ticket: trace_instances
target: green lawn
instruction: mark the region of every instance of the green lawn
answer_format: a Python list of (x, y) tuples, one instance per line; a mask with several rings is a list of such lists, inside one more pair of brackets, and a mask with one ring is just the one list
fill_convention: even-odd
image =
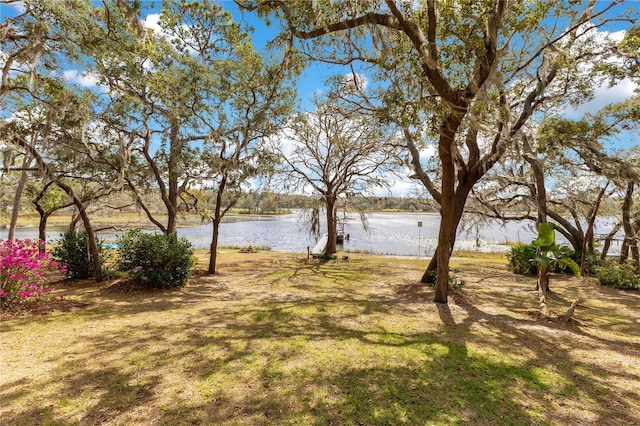
[(576, 321), (565, 325), (536, 316), (535, 278), (510, 275), (503, 257), (456, 258), (455, 263), (467, 285), (450, 299), (448, 307), (433, 304), (433, 290), (416, 284), (427, 261), (422, 260), (349, 254), (349, 260), (321, 263), (297, 254), (272, 252), (253, 254), (221, 253), (219, 276), (205, 276), (205, 253), (188, 287), (174, 291), (139, 291), (123, 282), (107, 283), (78, 282), (57, 286), (50, 307), (26, 314), (2, 313), (0, 396), (0, 419), (4, 425), (129, 424), (272, 424), (311, 425), (464, 424), (640, 424), (640, 294), (620, 292), (598, 286), (594, 281), (554, 275), (551, 282), (550, 308), (562, 314), (578, 295), (585, 299), (574, 315)]

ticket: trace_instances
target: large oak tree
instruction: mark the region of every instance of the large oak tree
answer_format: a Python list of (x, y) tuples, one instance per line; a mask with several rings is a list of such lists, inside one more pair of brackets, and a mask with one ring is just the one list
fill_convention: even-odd
[[(283, 22), (295, 45), (315, 59), (338, 64), (372, 66), (371, 72), (379, 76), (378, 95), (371, 102), (381, 116), (400, 128), (405, 137), (408, 162), (416, 179), (422, 183), (440, 205), (441, 222), (436, 253), (421, 281), (430, 281), (433, 270), (437, 268), (435, 302), (447, 302), (450, 257), (455, 241), (456, 232), (471, 190), (514, 142), (525, 124), (545, 102), (550, 91), (563, 91), (567, 101), (588, 91), (590, 80), (576, 77), (580, 72), (579, 63), (594, 60), (609, 47), (604, 43), (595, 45), (589, 36), (607, 20), (602, 17), (616, 3), (575, 5), (555, 2), (513, 2), (501, 0), (444, 2), (429, 0), (419, 3), (388, 0), (382, 2), (360, 1), (302, 3), (276, 0), (246, 2), (261, 11), (273, 10)], [(436, 174), (430, 174), (423, 164), (419, 148), (432, 141), (438, 154)]]

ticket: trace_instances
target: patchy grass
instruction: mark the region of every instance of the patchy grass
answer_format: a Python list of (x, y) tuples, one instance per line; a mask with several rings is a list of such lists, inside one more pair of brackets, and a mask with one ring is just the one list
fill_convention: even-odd
[(203, 253), (193, 278), (185, 288), (171, 291), (144, 291), (121, 280), (97, 285), (89, 281), (63, 283), (54, 290), (54, 299), (34, 309), (2, 313), (2, 373), (0, 377), (1, 423), (15, 425), (113, 424), (190, 424), (382, 424), (640, 424), (640, 324), (640, 295), (600, 287), (594, 281), (552, 276), (549, 306), (562, 313), (578, 295), (585, 300), (574, 313), (575, 321), (565, 325), (528, 315), (536, 306), (535, 279), (509, 274), (504, 255), (483, 256), (481, 260), (456, 256), (452, 262), (468, 285), (452, 295), (449, 305), (432, 304), (433, 290), (416, 282), (427, 262), (411, 259), (352, 254), (349, 260), (322, 262), (291, 253), (257, 253), (250, 255), (221, 252), (219, 276), (205, 274), (207, 255)]

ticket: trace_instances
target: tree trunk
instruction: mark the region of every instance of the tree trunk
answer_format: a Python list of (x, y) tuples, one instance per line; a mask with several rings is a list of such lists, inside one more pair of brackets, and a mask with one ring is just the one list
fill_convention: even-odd
[(83, 221), (84, 227), (88, 237), (89, 251), (90, 257), (94, 267), (95, 279), (96, 282), (101, 282), (104, 278), (103, 279), (102, 267), (99, 256), (99, 250), (97, 244), (96, 238), (91, 225), (90, 220), (86, 212), (84, 205), (80, 201), (80, 205), (78, 205), (79, 211)]
[(14, 240), (15, 236), (15, 230), (16, 230), (20, 207), (20, 203), (22, 195), (27, 178), (27, 170), (31, 165), (33, 158), (29, 152), (25, 152), (23, 160), (21, 173), (19, 181), (18, 181), (14, 199), (13, 202), (13, 207), (12, 214), (9, 227), (7, 239), (10, 240)]
[(536, 156), (529, 142), (528, 136), (523, 133), (522, 138), (524, 154), (524, 158), (531, 166), (534, 178), (536, 193), (536, 204), (538, 213), (537, 216), (537, 223), (545, 223), (547, 219), (546, 190), (544, 175), (544, 169), (542, 161)]
[[(536, 204), (538, 212), (537, 219), (537, 224), (546, 223), (547, 219), (546, 188), (545, 184), (544, 169), (542, 161), (536, 156), (529, 142), (527, 135), (523, 133), (522, 138), (524, 154), (524, 158), (531, 166), (533, 174), (536, 191)], [(537, 289), (539, 293), (541, 310), (544, 315), (548, 314), (546, 303), (546, 292), (549, 288), (548, 272), (546, 266), (538, 264), (538, 272)]]
[(570, 320), (574, 312), (581, 300), (581, 298), (578, 298), (574, 300), (574, 301), (570, 306), (570, 307), (566, 312), (563, 318), (563, 322), (566, 323)]
[(172, 121), (170, 135), (170, 150), (168, 162), (168, 199), (166, 204), (168, 217), (166, 230), (167, 234), (177, 235), (177, 222), (178, 208), (179, 188), (178, 181), (180, 174), (179, 168), (182, 155), (182, 145), (179, 140), (179, 124)]
[(83, 203), (77, 196), (71, 187), (62, 181), (62, 178), (55, 175), (49, 166), (40, 155), (35, 148), (30, 145), (22, 138), (16, 138), (17, 142), (24, 148), (29, 151), (38, 164), (45, 172), (48, 178), (64, 191), (73, 201), (78, 210), (88, 236), (89, 244), (89, 255), (94, 267), (96, 283), (103, 281), (102, 267), (99, 256), (97, 244), (90, 220)]
[(451, 249), (455, 241), (455, 234), (457, 227), (456, 206), (460, 203), (456, 203), (456, 176), (453, 155), (455, 134), (462, 120), (462, 116), (456, 113), (450, 113), (440, 129), (438, 152), (441, 163), (442, 174), (441, 191), (441, 219), (438, 236), (437, 263), (437, 270), (435, 288), (434, 303), (449, 303), (447, 298), (449, 287), (449, 262), (451, 255)]
[(40, 201), (44, 196), (47, 190), (53, 183), (52, 181), (49, 181), (43, 188), (35, 198), (32, 203), (38, 212), (40, 217), (39, 224), (39, 231), (38, 229), (40, 245), (39, 246), (39, 252), (44, 253), (46, 249), (46, 228), (48, 217), (52, 214), (54, 210), (46, 210), (40, 205)]
[(326, 208), (327, 230), (328, 237), (327, 244), (325, 251), (326, 255), (331, 255), (337, 252), (336, 238), (337, 238), (336, 210), (335, 204), (336, 200), (333, 195), (326, 195), (325, 198)]
[(219, 228), (220, 222), (214, 219), (213, 224), (212, 239), (210, 247), (210, 256), (208, 270), (208, 274), (216, 274), (217, 250), (218, 241), (219, 233)]
[(634, 182), (629, 182), (627, 188), (622, 208), (622, 222), (625, 235), (620, 254), (620, 263), (624, 263), (628, 258), (630, 252), (637, 268), (640, 264), (640, 255), (637, 242), (637, 232), (631, 219), (631, 212), (633, 205), (633, 196), (635, 184)]
[(607, 255), (613, 239), (616, 233), (619, 231), (623, 224), (619, 223), (614, 226), (614, 227), (605, 238), (602, 251), (600, 258), (601, 260), (605, 260)]
[(39, 241), (43, 242), (45, 244), (41, 244), (41, 252), (45, 252), (46, 238), (46, 230), (47, 222), (49, 215), (45, 213), (40, 215), (38, 234), (39, 236)]
[(434, 302), (439, 303), (448, 303), (449, 277), (449, 262), (451, 255), (451, 250), (447, 249), (451, 244), (455, 237), (452, 232), (452, 216), (447, 217), (446, 214), (450, 214), (449, 209), (441, 208), (441, 223), (439, 231), (438, 242), (439, 250), (436, 251), (437, 267)]
[(548, 288), (549, 276), (546, 266), (539, 265), (538, 270), (538, 276), (537, 287), (539, 298), (541, 313), (546, 316), (549, 314), (548, 308), (546, 302), (546, 293)]
[(208, 274), (216, 274), (217, 249), (219, 234), (219, 227), (225, 212), (222, 211), (222, 197), (226, 186), (227, 178), (226, 176), (222, 176), (216, 195), (216, 203), (214, 208), (213, 225), (212, 238), (210, 248), (210, 256), (208, 270)]
[(589, 221), (582, 248), (580, 268), (580, 275), (584, 277), (586, 270), (586, 254), (588, 249), (587, 244), (591, 245), (590, 246), (590, 250), (593, 251), (593, 233), (594, 225), (602, 198), (604, 196), (606, 189), (609, 184), (609, 180), (605, 185), (599, 193), (592, 211)]
[[(453, 251), (456, 239), (457, 229), (462, 219), (467, 198), (470, 192), (471, 188), (475, 185), (476, 181), (465, 181), (459, 185), (455, 193), (454, 210), (453, 219), (450, 225), (452, 227), (451, 231), (451, 237), (447, 249), (451, 255)], [(440, 240), (438, 240), (438, 244), (429, 264), (421, 279), (421, 283), (430, 284), (436, 282), (436, 274), (438, 262), (438, 252), (441, 248)]]
[(439, 244), (438, 244), (432, 257), (427, 268), (423, 274), (420, 281), (425, 284), (431, 284), (435, 283), (436, 279), (436, 275), (438, 260), (437, 262), (438, 256), (437, 258)]

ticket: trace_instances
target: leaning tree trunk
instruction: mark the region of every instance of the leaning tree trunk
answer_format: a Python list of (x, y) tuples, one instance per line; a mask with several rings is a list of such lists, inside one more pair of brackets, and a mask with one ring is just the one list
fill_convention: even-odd
[(84, 205), (73, 193), (73, 191), (69, 192), (70, 188), (66, 185), (61, 185), (61, 182), (56, 182), (57, 185), (73, 198), (83, 222), (84, 227), (88, 237), (89, 251), (91, 260), (93, 264), (96, 282), (101, 282), (103, 279), (102, 267), (99, 256), (99, 251), (95, 235), (93, 231), (92, 226)]
[(99, 256), (99, 252), (96, 239), (94, 234), (89, 216), (83, 203), (70, 186), (63, 182), (61, 177), (55, 175), (49, 166), (40, 155), (35, 148), (27, 143), (23, 138), (17, 137), (16, 140), (22, 147), (29, 151), (40, 167), (45, 172), (46, 176), (65, 192), (72, 200), (78, 210), (83, 222), (88, 238), (90, 259), (93, 263), (95, 274), (95, 279), (97, 283), (103, 281), (102, 267)]
[(601, 260), (605, 260), (611, 245), (611, 243), (616, 234), (620, 229), (623, 225), (621, 223), (617, 223), (605, 238), (604, 241), (602, 251), (600, 257)]
[(597, 215), (602, 199), (609, 184), (609, 180), (605, 185), (599, 193), (593, 208), (585, 235), (582, 248), (580, 268), (580, 275), (584, 277), (586, 270), (586, 254), (587, 250), (593, 251), (593, 240), (594, 226)]
[(214, 210), (213, 223), (212, 239), (210, 247), (210, 256), (208, 270), (208, 274), (216, 274), (217, 250), (219, 234), (219, 229), (224, 213), (222, 210), (222, 197), (226, 187), (227, 177), (223, 175), (217, 190), (216, 197), (216, 202)]

